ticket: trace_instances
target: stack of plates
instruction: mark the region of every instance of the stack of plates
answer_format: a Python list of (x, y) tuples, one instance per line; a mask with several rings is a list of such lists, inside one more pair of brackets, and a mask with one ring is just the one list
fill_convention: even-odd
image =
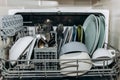
[[(61, 74), (68, 76), (73, 76), (82, 75), (89, 71), (91, 69), (92, 65), (91, 59), (89, 55), (88, 56), (88, 51), (86, 47), (83, 43), (79, 42), (68, 42), (70, 43), (66, 43), (66, 44), (62, 46), (60, 54), (60, 58), (59, 56), (60, 60), (60, 68)], [(78, 58), (78, 63), (76, 62), (77, 60)]]
[(104, 42), (105, 38), (105, 20), (103, 16), (100, 16), (98, 17), (92, 14), (88, 16), (83, 25), (83, 27), (85, 34), (85, 44), (87, 47), (90, 54), (91, 56), (92, 54), (95, 50), (95, 49), (103, 47)]
[(80, 25), (76, 26), (75, 24), (73, 27), (67, 27), (64, 32), (64, 36), (63, 45), (70, 42), (76, 42), (74, 41), (82, 42), (83, 44), (84, 40), (84, 31), (82, 26)]

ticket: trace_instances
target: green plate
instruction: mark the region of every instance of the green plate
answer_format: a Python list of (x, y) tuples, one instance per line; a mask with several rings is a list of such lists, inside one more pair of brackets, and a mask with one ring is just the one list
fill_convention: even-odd
[(102, 16), (98, 17), (100, 18), (100, 37), (99, 35), (100, 38), (99, 39), (97, 48), (102, 48), (104, 44), (105, 38), (105, 18)]
[(83, 31), (84, 31), (81, 25), (79, 25), (77, 29), (77, 39), (79, 42), (83, 42)]
[(91, 56), (91, 53), (93, 49), (96, 39), (96, 38), (98, 31), (97, 32), (98, 28), (98, 23), (95, 15), (92, 14), (88, 16), (83, 25), (83, 27), (85, 34), (85, 44)]
[(96, 39), (92, 50), (91, 52), (91, 56), (97, 47), (100, 37), (99, 38), (100, 34), (101, 26), (101, 22), (99, 18), (100, 17), (95, 17), (97, 18), (97, 22), (98, 22), (97, 24), (98, 26), (96, 35)]

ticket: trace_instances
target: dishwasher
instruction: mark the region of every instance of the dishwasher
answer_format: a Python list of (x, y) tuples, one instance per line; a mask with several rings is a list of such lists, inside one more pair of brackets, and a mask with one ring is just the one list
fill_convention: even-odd
[[(97, 79), (104, 80), (118, 80), (119, 72), (120, 72), (119, 61), (119, 55), (120, 51), (109, 44), (108, 45), (109, 23), (109, 10), (90, 9), (68, 8), (54, 8), (52, 9), (15, 9), (9, 10), (9, 12), (7, 16), (12, 16), (8, 18), (1, 17), (1, 26), (0, 24), (1, 34), (2, 40), (5, 41), (7, 37), (11, 37), (11, 44), (9, 47), (9, 59), (0, 59), (0, 69), (1, 77), (7, 80), (11, 79), (30, 79), (34, 80), (41, 79), (50, 79), (71, 80), (75, 79), (86, 80), (84, 79), (91, 80)], [(8, 25), (8, 27), (3, 27), (3, 24), (4, 20), (2, 19), (6, 19), (9, 23), (10, 22), (12, 26)], [(104, 39), (100, 45), (102, 45), (101, 47), (96, 47), (99, 46), (99, 45), (97, 41), (101, 40), (101, 38), (98, 39), (98, 35), (104, 38)], [(113, 57), (109, 57), (108, 51), (109, 52), (113, 55), (115, 55)], [(100, 20), (101, 19), (103, 20), (103, 24), (101, 25)], [(100, 26), (104, 26), (104, 32), (102, 32), (102, 27)], [(84, 36), (82, 36), (78, 37), (80, 33)], [(14, 21), (18, 22), (14, 25)], [(78, 31), (76, 35), (74, 31)], [(93, 58), (97, 56), (101, 56), (97, 58)], [(97, 29), (99, 31), (94, 31)], [(18, 19), (16, 18), (14, 17), (18, 17)], [(98, 26), (96, 29), (96, 25)], [(17, 27), (13, 27), (15, 26), (19, 26)]]

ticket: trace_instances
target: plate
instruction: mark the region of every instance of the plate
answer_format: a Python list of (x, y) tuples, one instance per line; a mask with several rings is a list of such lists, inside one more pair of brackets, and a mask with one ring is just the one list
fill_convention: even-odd
[(99, 17), (100, 21), (100, 34), (98, 44), (97, 48), (102, 48), (104, 44), (105, 38), (105, 20), (103, 16), (101, 16)]
[(79, 25), (77, 29), (77, 39), (79, 42), (83, 42), (83, 29), (81, 25)]
[(91, 56), (97, 47), (98, 43), (98, 42), (100, 38), (99, 39), (101, 28), (101, 22), (99, 18), (99, 17), (96, 16), (98, 24), (97, 22), (97, 28), (96, 39), (94, 45), (92, 49), (91, 54)]
[[(61, 74), (68, 76), (72, 76), (83, 75), (84, 74), (91, 69), (92, 65), (92, 63), (88, 54), (89, 53), (83, 52), (73, 52), (75, 53), (65, 54), (61, 56), (60, 57), (60, 68)], [(77, 73), (78, 72), (74, 72), (78, 69), (79, 72)], [(78, 64), (77, 61), (76, 63), (77, 59), (79, 59), (79, 60)]]
[(97, 21), (96, 17), (92, 14), (88, 16), (83, 25), (83, 27), (85, 34), (85, 44), (88, 49), (88, 50), (90, 54), (94, 46), (95, 41), (96, 41), (97, 32), (98, 24), (97, 26)]
[(72, 26), (69, 31), (69, 39), (68, 37), (69, 41), (67, 42), (71, 42), (72, 40), (73, 28)]
[[(25, 37), (18, 39), (15, 43), (11, 48), (9, 52), (9, 60), (17, 60), (22, 54), (26, 49), (32, 41), (34, 38), (30, 36), (26, 36), (28, 37)], [(16, 62), (17, 61), (11, 61), (11, 63), (13, 66)]]
[[(29, 50), (29, 51), (27, 55), (27, 60), (29, 60), (30, 60), (32, 55), (35, 44), (37, 40), (37, 38), (34, 38), (34, 39), (31, 44)], [(29, 65), (29, 61), (28, 62)]]
[(14, 48), (19, 44), (19, 41), (20, 43), (23, 38), (19, 38), (14, 44), (11, 48), (10, 51), (11, 52), (13, 52)]
[(73, 27), (69, 27), (66, 35), (67, 35), (67, 37), (65, 42), (66, 43), (64, 44), (69, 43), (70, 39), (71, 29)]
[(76, 27), (78, 26), (74, 25), (73, 28), (72, 40), (72, 41), (76, 41), (77, 31)]
[(64, 32), (64, 38), (62, 46), (63, 45), (65, 44), (67, 39), (68, 33), (69, 28), (67, 27)]

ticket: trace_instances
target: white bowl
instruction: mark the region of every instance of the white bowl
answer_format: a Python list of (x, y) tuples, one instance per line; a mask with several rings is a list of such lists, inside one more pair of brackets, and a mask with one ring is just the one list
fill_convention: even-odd
[[(15, 43), (11, 48), (9, 52), (9, 60), (17, 60), (22, 54), (32, 41), (34, 38), (30, 36), (26, 36), (28, 37), (25, 37), (18, 39)], [(16, 62), (17, 61), (11, 61), (11, 63), (13, 66)]]
[(96, 66), (105, 66), (110, 65), (113, 61), (113, 59), (112, 59), (115, 55), (115, 51), (113, 50), (107, 50), (103, 48), (98, 48), (93, 54), (92, 59), (106, 58), (112, 58), (109, 60), (105, 60), (95, 61), (94, 64)]
[[(92, 65), (91, 59), (90, 58), (88, 54), (89, 53), (83, 52), (78, 52), (76, 53), (65, 54), (61, 56), (60, 57), (60, 65), (61, 71), (60, 69), (61, 73), (62, 74), (63, 74), (67, 76), (73, 76), (82, 75), (89, 71), (91, 69)], [(81, 71), (83, 72), (77, 72), (79, 73), (75, 72), (71, 72), (74, 71), (78, 71), (76, 70)], [(80, 59), (78, 63), (77, 65), (77, 58), (78, 59)], [(76, 60), (70, 60), (72, 59), (76, 59)]]
[(66, 44), (61, 47), (60, 55), (61, 55), (71, 52), (87, 52), (88, 54), (88, 51), (86, 47), (83, 43), (79, 42), (70, 42)]

